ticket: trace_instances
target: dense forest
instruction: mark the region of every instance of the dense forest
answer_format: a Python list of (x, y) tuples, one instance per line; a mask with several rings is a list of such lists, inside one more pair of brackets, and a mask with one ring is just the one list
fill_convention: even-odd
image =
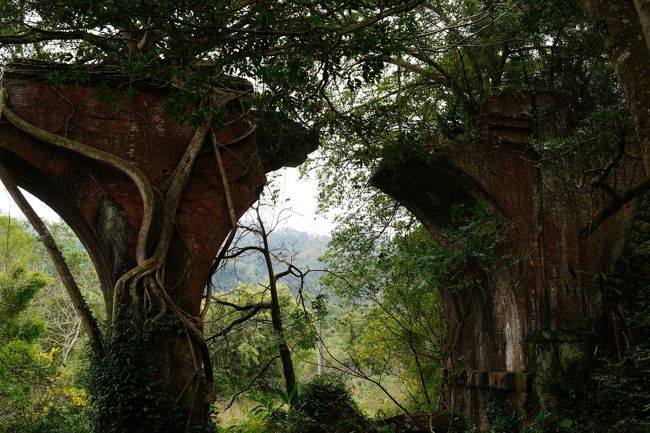
[[(30, 222), (0, 215), (0, 432), (437, 433), (648, 432), (650, 428), (650, 76), (650, 8), (643, 0), (491, 0), (399, 1), (129, 0), (52, 2), (0, 1), (0, 178)], [(336, 211), (336, 227), (329, 238), (280, 228), (265, 210), (283, 208), (271, 173), (282, 166), (296, 166), (319, 179), (319, 209)], [(66, 222), (44, 224), (25, 200), (19, 187), (32, 191), (59, 212)]]

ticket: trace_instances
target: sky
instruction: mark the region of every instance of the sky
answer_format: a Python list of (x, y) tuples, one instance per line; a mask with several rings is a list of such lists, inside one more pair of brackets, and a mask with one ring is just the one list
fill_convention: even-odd
[[(279, 175), (276, 181), (281, 191), (280, 203), (282, 208), (286, 208), (281, 215), (282, 222), (279, 227), (288, 227), (314, 234), (328, 235), (334, 226), (329, 218), (316, 215), (317, 199), (317, 183), (315, 179), (304, 178), (300, 179), (298, 170), (294, 168), (283, 168), (277, 172)], [(4, 187), (0, 183), (0, 213), (16, 218), (24, 218)], [(56, 221), (60, 220), (57, 214), (36, 198), (25, 192), (26, 196), (40, 217), (48, 221)], [(273, 218), (269, 214), (266, 218)]]
[(331, 215), (317, 215), (316, 210), (318, 203), (318, 187), (316, 179), (305, 177), (301, 179), (297, 168), (284, 168), (276, 172), (280, 174), (276, 182), (281, 192), (280, 203), (282, 207), (286, 207), (287, 211), (282, 213), (282, 218), (286, 218), (281, 226), (294, 228), (294, 229), (315, 234), (325, 235), (330, 234), (334, 226)]

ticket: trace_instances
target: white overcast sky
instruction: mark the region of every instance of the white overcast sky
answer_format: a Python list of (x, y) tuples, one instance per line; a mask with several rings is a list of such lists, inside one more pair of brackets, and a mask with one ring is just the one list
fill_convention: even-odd
[[(288, 209), (282, 213), (283, 222), (281, 226), (316, 234), (326, 235), (331, 232), (333, 225), (329, 219), (316, 215), (317, 199), (317, 180), (307, 178), (299, 179), (298, 169), (292, 168), (284, 168), (279, 171), (280, 175), (276, 182), (280, 188), (282, 196), (280, 200), (281, 206)], [(24, 218), (22, 214), (17, 207), (11, 200), (5, 188), (0, 184), (0, 213), (17, 218)], [(57, 214), (44, 204), (29, 194), (25, 194), (30, 202), (42, 219), (50, 221), (60, 220)]]

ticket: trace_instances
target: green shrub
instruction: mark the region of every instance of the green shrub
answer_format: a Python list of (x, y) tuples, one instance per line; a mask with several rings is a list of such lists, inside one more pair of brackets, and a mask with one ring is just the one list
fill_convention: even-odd
[(374, 432), (375, 430), (358, 408), (346, 386), (340, 378), (334, 375), (324, 374), (316, 377), (303, 387), (295, 409), (310, 419), (314, 425), (309, 432), (348, 433)]
[[(226, 428), (223, 433), (378, 433), (377, 429), (368, 421), (358, 408), (345, 384), (339, 377), (331, 375), (320, 375), (302, 387), (296, 398), (292, 398), (293, 392), (288, 396), (280, 391), (279, 398), (259, 394), (254, 398), (259, 404), (250, 413), (249, 417), (240, 424)], [(283, 401), (278, 405), (276, 404), (278, 400)]]

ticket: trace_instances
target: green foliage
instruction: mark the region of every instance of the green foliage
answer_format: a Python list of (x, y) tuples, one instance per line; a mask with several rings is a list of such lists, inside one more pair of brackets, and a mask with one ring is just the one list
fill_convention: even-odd
[(47, 409), (44, 413), (39, 416), (34, 418), (18, 417), (12, 419), (0, 421), (0, 432), (5, 433), (13, 433), (17, 432), (24, 433), (90, 433), (90, 428), (87, 416), (83, 408), (72, 406), (54, 406)]
[[(600, 357), (593, 371), (588, 387), (579, 381), (571, 368), (563, 372), (559, 379), (563, 391), (555, 413), (544, 418), (543, 422), (536, 420), (539, 425), (546, 426), (547, 430), (532, 430), (530, 431), (585, 433), (611, 433), (623, 431), (633, 433), (647, 432), (650, 427), (650, 416), (648, 404), (650, 388), (644, 375), (648, 373), (647, 364), (650, 354), (647, 344), (642, 344), (630, 351), (623, 360), (617, 360), (612, 354)], [(629, 373), (639, 371), (638, 375)]]
[(302, 411), (319, 424), (321, 429), (330, 428), (336, 431), (336, 424), (340, 423), (341, 429), (345, 429), (345, 423), (358, 421), (358, 419), (361, 415), (356, 406), (353, 400), (349, 390), (341, 378), (337, 376), (329, 374), (325, 374), (316, 377), (310, 382), (302, 387), (298, 402), (296, 408)]
[[(571, 429), (575, 423), (570, 419), (565, 417), (561, 418), (548, 411), (539, 412), (531, 421), (525, 420), (518, 414), (516, 410), (507, 399), (505, 394), (494, 390), (488, 398), (486, 410), (486, 416), (488, 423), (487, 433), (570, 433), (575, 431)], [(463, 431), (463, 433), (478, 433), (480, 430), (475, 426), (468, 427), (463, 430), (463, 423), (461, 419), (454, 423), (456, 431)]]
[(327, 257), (331, 274), (323, 280), (324, 285), (346, 300), (352, 309), (349, 315), (337, 318), (338, 325), (348, 330), (344, 359), (350, 364), (364, 369), (374, 379), (393, 376), (399, 376), (398, 398), (405, 398), (407, 404), (414, 410), (435, 411), (440, 387), (438, 370), (444, 360), (445, 334), (440, 291), (462, 292), (475, 289), (483, 273), (491, 270), (499, 260), (498, 250), (503, 230), (481, 205), (471, 208), (456, 206), (453, 212), (451, 225), (444, 231), (445, 245), (436, 242), (422, 226), (399, 230), (392, 237), (384, 236), (377, 237), (374, 230), (363, 224), (350, 223), (335, 233)]
[(519, 431), (519, 418), (515, 408), (510, 405), (505, 398), (505, 396), (500, 394), (496, 391), (491, 394), (486, 406), (486, 417), (490, 427), (488, 431), (490, 433), (515, 433)]
[[(53, 265), (50, 261), (43, 246), (39, 244), (34, 248), (42, 258), (41, 266), (44, 272), (52, 276), (52, 282), (42, 290), (33, 305), (35, 310), (33, 314), (44, 318), (50, 324), (40, 339), (40, 344), (44, 347), (54, 347), (58, 349), (55, 355), (60, 362), (64, 364), (73, 377), (78, 369), (84, 369), (87, 361), (84, 353), (87, 336), (83, 330), (66, 290), (58, 278)], [(64, 222), (50, 223), (49, 228), (71, 271), (83, 295), (95, 316), (101, 321), (104, 317), (103, 295), (101, 291), (99, 281), (92, 261), (71, 229)]]
[(13, 340), (22, 340), (30, 343), (44, 331), (44, 325), (42, 322), (26, 318), (22, 314), (28, 307), (38, 292), (49, 283), (43, 275), (35, 273), (30, 275), (22, 268), (18, 268), (9, 274), (0, 274), (0, 336), (6, 339)]
[(443, 232), (446, 239), (446, 246), (441, 249), (441, 253), (436, 257), (439, 278), (445, 281), (446, 286), (452, 291), (459, 291), (475, 286), (476, 280), (482, 272), (490, 271), (503, 259), (498, 251), (506, 229), (500, 222), (495, 215), (490, 214), (485, 204), (479, 203), (471, 207), (463, 205), (456, 205), (452, 208), (451, 225)]
[(33, 300), (50, 281), (41, 274), (28, 272), (22, 268), (18, 268), (8, 274), (0, 274), (0, 408), (0, 433), (26, 432), (66, 432), (77, 433), (88, 432), (85, 420), (83, 393), (66, 379), (61, 367), (55, 359), (56, 348), (45, 352), (37, 344), (45, 331), (45, 325), (42, 320), (31, 317), (34, 311), (31, 307)]
[[(409, 28), (414, 28), (414, 16), (399, 15), (416, 7), (418, 3), (390, 0), (379, 3), (362, 1), (348, 2), (339, 0), (316, 4), (293, 2), (235, 3), (224, 1), (183, 1), (132, 2), (123, 0), (105, 1), (101, 7), (90, 0), (48, 4), (37, 1), (0, 3), (0, 27), (4, 28), (0, 40), (2, 60), (18, 57), (28, 57), (59, 61), (78, 66), (83, 65), (109, 64), (131, 84), (145, 79), (172, 83), (183, 89), (170, 99), (169, 108), (180, 121), (202, 122), (214, 107), (197, 101), (211, 100), (214, 88), (240, 93), (236, 82), (224, 74), (235, 74), (252, 78), (260, 85), (258, 98), (250, 98), (259, 111), (283, 111), (295, 118), (297, 113), (312, 118), (319, 110), (317, 102), (323, 89), (335, 79), (347, 88), (356, 88), (363, 83), (376, 80), (385, 68), (387, 58), (398, 50)], [(4, 43), (8, 36), (27, 34), (23, 44)], [(55, 44), (49, 35), (63, 33)], [(50, 77), (52, 82), (59, 83), (64, 77)], [(397, 22), (401, 23), (397, 30), (392, 26)], [(126, 28), (130, 36), (122, 37)]]
[(376, 431), (360, 412), (352, 398), (350, 392), (341, 378), (331, 375), (321, 375), (316, 377), (300, 388), (300, 392), (292, 392), (293, 396), (281, 396), (284, 400), (281, 405), (276, 406), (275, 399), (267, 395), (258, 395), (255, 400), (260, 404), (251, 411), (251, 416), (241, 424), (229, 427), (225, 432), (236, 433), (273, 433), (277, 432), (296, 433), (368, 433)]
[(26, 230), (25, 223), (5, 215), (0, 215), (0, 269), (6, 272), (21, 266), (33, 269), (39, 260), (39, 258), (35, 251), (36, 238)]
[[(259, 376), (251, 388), (250, 393), (260, 392), (268, 394), (284, 387), (282, 367), (278, 360), (266, 365), (278, 355), (278, 337), (271, 324), (270, 310), (266, 308), (258, 312), (253, 318), (233, 328), (226, 334), (210, 340), (209, 344), (212, 349), (215, 381), (222, 396), (229, 397), (247, 388), (253, 378)], [(286, 342), (299, 356), (297, 361), (312, 350), (316, 341), (313, 329), (308, 325), (313, 319), (310, 313), (304, 311), (291, 294), (286, 286), (278, 286)], [(206, 318), (205, 333), (209, 336), (224, 330), (237, 320), (246, 316), (251, 310), (234, 311), (229, 307), (215, 302)], [(269, 302), (269, 292), (260, 288), (254, 290), (251, 286), (240, 284), (233, 292), (218, 295), (218, 299), (243, 306)], [(233, 333), (237, 338), (230, 338)], [(300, 361), (296, 367), (301, 368)], [(260, 371), (266, 367), (265, 372)]]
[[(0, 381), (4, 382), (5, 390), (4, 395), (11, 395), (15, 392), (22, 393), (32, 390), (28, 385), (30, 377), (35, 378), (47, 374), (43, 369), (47, 366), (38, 359), (39, 349), (34, 342), (41, 335), (45, 328), (44, 323), (39, 320), (29, 318), (25, 313), (36, 294), (47, 284), (47, 280), (40, 274), (29, 274), (22, 268), (18, 268), (9, 274), (0, 274), (0, 361)], [(20, 380), (24, 382), (21, 387)]]
[(627, 106), (623, 100), (612, 100), (608, 106), (598, 106), (579, 120), (569, 134), (559, 134), (553, 137), (539, 141), (535, 146), (541, 157), (539, 163), (541, 167), (552, 172), (557, 176), (568, 186), (572, 186), (577, 190), (587, 184), (595, 182), (598, 177), (602, 175), (603, 167), (608, 167), (613, 161), (618, 163), (612, 166), (609, 179), (619, 178), (618, 171), (622, 169), (618, 155), (623, 151), (630, 155), (635, 155), (639, 152), (635, 147), (630, 145), (628, 134), (633, 128), (632, 121), (627, 110)]
[(161, 433), (181, 430), (185, 422), (179, 409), (169, 394), (162, 391), (154, 365), (153, 354), (145, 349), (162, 330), (158, 329), (145, 331), (137, 325), (138, 321), (123, 317), (118, 317), (105, 337), (105, 355), (91, 359), (89, 375), (89, 389), (91, 397), (92, 418), (94, 431), (105, 433), (136, 432), (151, 432)]
[[(0, 274), (0, 432), (89, 432), (86, 396), (84, 391), (76, 379), (76, 370), (81, 366), (76, 362), (72, 366), (70, 352), (75, 343), (83, 343), (83, 338), (79, 338), (79, 322), (60, 283), (49, 276), (55, 274), (44, 249), (23, 222), (2, 215), (0, 222), (3, 244), (0, 248), (0, 265), (8, 271)], [(67, 227), (60, 223), (49, 226), (74, 272), (79, 276), (86, 293), (91, 293), (94, 271), (87, 256)]]
[[(313, 169), (318, 169), (321, 186), (320, 206), (346, 209), (346, 220), (360, 219), (365, 213), (393, 215), (392, 207), (367, 187), (369, 178), (379, 165), (397, 164), (407, 155), (424, 155), (434, 158), (448, 147), (455, 148), (460, 143), (470, 151), (485, 140), (483, 118), (486, 98), (504, 93), (514, 98), (521, 91), (532, 92), (545, 97), (557, 95), (559, 107), (567, 107), (568, 118), (558, 109), (539, 125), (539, 132), (554, 129), (553, 145), (544, 140), (535, 147), (543, 153), (542, 161), (571, 184), (584, 185), (617, 155), (618, 128), (613, 125), (611, 113), (626, 112), (622, 93), (598, 36), (578, 1), (536, 0), (525, 3), (465, 0), (457, 2), (426, 2), (427, 8), (406, 31), (414, 31), (405, 44), (408, 50), (399, 54), (400, 67), (394, 67), (361, 91), (332, 91), (330, 98), (337, 110), (323, 115), (322, 121), (324, 138), (320, 153), (314, 157)], [(559, 164), (558, 155), (570, 156), (570, 163)], [(583, 130), (567, 138), (566, 134), (576, 126)], [(533, 108), (530, 117), (536, 117), (538, 108)]]

